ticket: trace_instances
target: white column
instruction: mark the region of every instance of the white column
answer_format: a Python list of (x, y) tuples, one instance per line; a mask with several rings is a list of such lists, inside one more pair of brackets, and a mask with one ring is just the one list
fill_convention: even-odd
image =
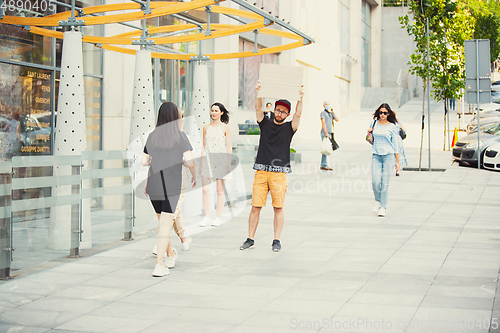
[[(135, 73), (133, 84), (133, 90), (130, 129), (130, 134), (128, 150), (128, 155), (129, 159), (135, 158), (134, 163), (131, 169), (132, 182), (132, 186), (138, 191), (142, 191), (142, 189), (137, 189), (138, 184), (147, 177), (147, 168), (141, 166), (140, 160), (148, 135), (155, 128), (155, 124), (153, 92), (152, 75), (151, 52), (146, 50), (137, 50), (136, 55)], [(135, 203), (136, 214), (138, 219), (150, 221), (150, 219), (146, 212), (153, 212), (149, 200), (136, 200)], [(138, 193), (139, 197), (142, 194)]]
[[(203, 126), (210, 123), (210, 108), (208, 80), (208, 69), (207, 64), (202, 62), (194, 65), (193, 80), (193, 89), (191, 109), (190, 115), (194, 116), (196, 120), (196, 128), (192, 128), (191, 123), (187, 123), (188, 127), (187, 129), (188, 135), (194, 131), (197, 131), (202, 134)], [(195, 145), (200, 143), (196, 142)]]
[[(64, 33), (59, 90), (53, 155), (81, 155), (81, 152), (86, 150), (86, 134), (84, 88), (83, 71), (82, 40), (81, 31), (68, 31)], [(50, 249), (69, 250), (71, 245), (71, 206), (65, 205), (52, 207), (50, 213), (50, 223), (48, 241), (48, 245)], [(90, 213), (90, 199), (84, 199), (82, 203), (82, 241), (80, 248), (91, 248), (92, 235)], [(57, 186), (52, 189), (52, 196), (63, 196), (71, 194), (71, 186)], [(54, 177), (71, 174), (71, 167), (54, 167)], [(90, 188), (88, 181), (82, 184), (82, 190)], [(82, 169), (88, 169), (87, 160)]]
[[(203, 130), (203, 126), (210, 123), (210, 109), (211, 107), (209, 97), (208, 67), (206, 63), (202, 62), (194, 64), (193, 75), (193, 89), (190, 116), (186, 121), (186, 130), (191, 140), (192, 145), (195, 150), (195, 159), (202, 148)], [(184, 208), (189, 207), (189, 209), (184, 209), (183, 214), (187, 217), (194, 216), (198, 216), (203, 207), (201, 198), (202, 194), (201, 189), (194, 191), (187, 191), (185, 199), (185, 203)], [(215, 202), (213, 196), (215, 192), (211, 186), (211, 203)], [(197, 181), (201, 182), (201, 178), (199, 176)], [(200, 166), (196, 165), (197, 169)], [(189, 202), (188, 206), (185, 205)]]
[[(152, 75), (151, 52), (146, 50), (140, 50), (136, 52), (136, 60), (132, 106), (130, 133), (130, 143), (138, 139), (142, 141), (144, 135), (155, 128)], [(143, 146), (146, 142), (142, 142)]]

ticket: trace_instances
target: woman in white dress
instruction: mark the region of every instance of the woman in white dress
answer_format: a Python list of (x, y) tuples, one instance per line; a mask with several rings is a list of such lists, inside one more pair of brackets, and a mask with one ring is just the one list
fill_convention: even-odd
[[(225, 201), (224, 188), (225, 178), (230, 171), (232, 150), (231, 139), (231, 131), (228, 124), (229, 120), (229, 113), (222, 103), (214, 103), (211, 107), (211, 114), (212, 122), (203, 127), (203, 147), (201, 155), (200, 172), (202, 177), (203, 193), (203, 201), (205, 216), (199, 225), (204, 227), (210, 224), (213, 226), (218, 226), (222, 223), (221, 216)], [(212, 222), (210, 218), (210, 185), (211, 181), (216, 181), (217, 187), (217, 206), (216, 217)]]

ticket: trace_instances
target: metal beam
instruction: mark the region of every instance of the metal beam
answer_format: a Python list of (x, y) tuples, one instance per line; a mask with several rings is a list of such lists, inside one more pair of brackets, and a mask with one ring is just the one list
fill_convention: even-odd
[[(49, 0), (50, 3), (54, 3), (61, 6), (68, 8), (72, 8), (72, 6), (68, 4), (55, 0)], [(143, 29), (140, 27), (134, 26), (134, 25), (122, 22), (119, 22), (118, 24), (129, 27), (134, 29), (141, 30)], [(75, 10), (78, 12), (78, 16), (83, 16), (85, 15), (83, 9), (84, 8), (76, 7), (75, 6)], [(98, 16), (100, 15), (96, 14), (92, 13), (94, 14), (88, 14), (91, 16)], [(6, 1), (4, 0), (0, 0), (0, 4), (2, 1)], [(40, 15), (42, 15), (39, 13), (35, 13)]]
[(271, 23), (267, 24), (266, 20), (273, 22), (294, 33), (300, 36), (304, 39), (304, 44), (307, 44), (315, 42), (313, 38), (296, 29), (290, 25), (269, 14), (264, 11), (259, 9), (243, 0), (229, 0), (234, 2), (247, 9), (263, 17), (267, 26)]
[(206, 6), (205, 10), (207, 14), (207, 20), (206, 18), (207, 24), (207, 28), (205, 32), (206, 37), (211, 35), (210, 23), (211, 19), (211, 12), (212, 14), (211, 6)]
[(260, 30), (256, 29), (252, 32), (254, 32), (254, 48), (253, 52), (256, 53), (258, 53), (258, 37), (259, 31)]
[(75, 0), (71, 0), (71, 16), (67, 19), (69, 20), (63, 20), (59, 21), (59, 26), (69, 26), (73, 29), (77, 26), (83, 26), (85, 25), (85, 21), (83, 20), (76, 20), (75, 17), (75, 12), (76, 8), (75, 4)]

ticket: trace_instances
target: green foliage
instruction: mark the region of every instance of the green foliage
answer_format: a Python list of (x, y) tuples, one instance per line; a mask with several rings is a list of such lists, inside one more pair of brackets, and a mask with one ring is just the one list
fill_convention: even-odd
[[(416, 43), (416, 50), (410, 57), (410, 73), (419, 76), (425, 83), (428, 76), (432, 84), (431, 94), (438, 100), (443, 100), (461, 97), (460, 91), (465, 85), (464, 41), (472, 38), (475, 21), (466, 3), (460, 1), (446, 0), (410, 0), (410, 10), (412, 21), (408, 15), (399, 17), (401, 26), (406, 29), (409, 35), (413, 36)], [(426, 23), (429, 17), (429, 39), (426, 34)], [(427, 43), (429, 43), (429, 63), (427, 59)]]
[(260, 130), (258, 127), (254, 129), (250, 128), (247, 131), (247, 135), (260, 135)]
[(490, 39), (490, 61), (493, 62), (499, 57), (500, 53), (500, 4), (495, 0), (490, 0), (486, 1), (480, 0), (470, 0), (468, 4), (472, 14), (476, 19), (474, 30), (474, 39)]

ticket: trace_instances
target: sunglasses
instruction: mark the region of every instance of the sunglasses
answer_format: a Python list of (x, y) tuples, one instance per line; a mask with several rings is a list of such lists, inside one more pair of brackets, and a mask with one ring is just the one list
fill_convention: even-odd
[(389, 115), (389, 112), (383, 111), (378, 113), (381, 115)]

